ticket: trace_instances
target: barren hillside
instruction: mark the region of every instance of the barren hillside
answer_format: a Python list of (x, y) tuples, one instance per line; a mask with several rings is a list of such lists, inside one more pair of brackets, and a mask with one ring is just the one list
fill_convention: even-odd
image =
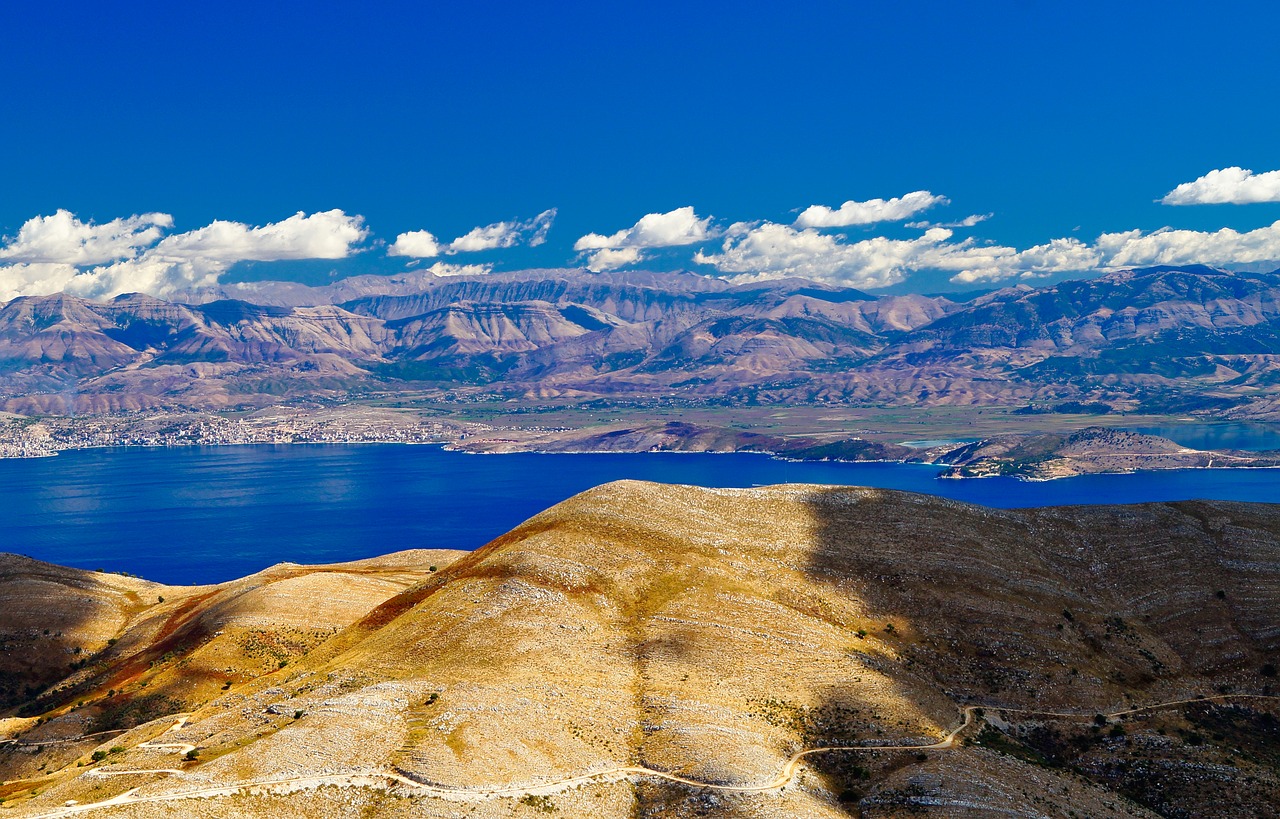
[[(798, 486), (713, 490), (624, 482), (599, 487), (552, 508), (472, 554), (415, 553), (332, 567), (283, 566), (225, 586), (173, 589), (10, 559), (0, 589), (10, 642), (8, 673), (45, 691), (16, 696), (0, 756), (6, 815), (19, 816), (563, 816), (883, 817), (888, 816), (1274, 816), (1280, 801), (1280, 701), (1271, 698), (1280, 652), (1280, 507), (1205, 502), (1003, 512), (893, 491)], [(83, 650), (66, 680), (48, 682), (59, 663), (72, 664), (63, 644), (41, 642), (22, 599)]]
[(1047, 410), (1083, 403), (1104, 411), (1272, 417), (1280, 334), (1280, 274), (1238, 273), (1191, 266), (1117, 271), (1101, 277), (1038, 288), (1018, 286), (959, 301), (939, 296), (881, 296), (795, 279), (736, 285), (688, 273), (593, 273), (576, 269), (515, 271), (481, 276), (364, 276), (319, 289), (266, 281), (186, 294), (188, 305), (131, 293), (102, 303), (66, 295), (20, 298), (0, 305), (0, 408), (27, 414), (105, 413), (179, 408), (211, 410), (258, 407), (294, 400), (350, 400), (373, 392), (451, 394), (451, 400), (600, 398), (609, 400), (672, 399), (691, 405), (997, 406)]

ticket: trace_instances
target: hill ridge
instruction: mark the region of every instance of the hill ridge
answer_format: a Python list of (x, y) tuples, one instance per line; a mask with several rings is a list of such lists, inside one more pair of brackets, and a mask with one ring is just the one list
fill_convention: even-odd
[[(127, 728), (105, 743), (125, 749), (94, 763), (95, 739), (41, 749), (53, 778), (36, 777), (23, 756), (0, 750), (5, 797), (23, 815), (43, 815), (69, 799), (96, 801), (132, 790), (161, 799), (207, 781), (248, 816), (370, 810), (394, 816), (428, 808), (442, 815), (505, 815), (523, 799), (580, 815), (877, 816), (940, 800), (1019, 806), (1018, 810), (1156, 816), (1173, 803), (1199, 816), (1229, 815), (1273, 803), (1280, 781), (1268, 768), (1273, 665), (1280, 647), (1280, 506), (1207, 502), (1001, 511), (897, 491), (791, 485), (727, 491), (623, 481), (597, 487), (551, 508), (473, 553), (324, 568), (290, 567), (245, 585), (170, 591), (92, 661), (62, 699), (45, 696), (21, 736), (74, 736), (86, 727)], [(136, 703), (155, 694), (166, 712), (189, 715), (163, 742), (197, 748), (197, 759), (180, 764), (138, 743), (157, 740)], [(809, 753), (823, 747), (926, 744), (944, 740), (965, 712), (977, 721), (954, 749)], [(292, 613), (275, 629), (259, 615), (304, 598), (319, 606), (306, 622), (329, 630), (310, 636)], [(135, 682), (115, 682), (126, 656), (150, 657)], [(312, 784), (246, 797), (236, 782)], [(190, 636), (148, 655), (144, 634)], [(759, 796), (712, 791), (689, 782), (749, 788), (770, 784)], [(319, 786), (364, 777), (336, 803)], [(432, 785), (432, 790), (372, 777), (378, 770)], [(451, 788), (487, 797), (450, 806)], [(1162, 772), (1153, 780), (1139, 762), (1154, 752)], [(164, 767), (182, 774), (122, 773)]]

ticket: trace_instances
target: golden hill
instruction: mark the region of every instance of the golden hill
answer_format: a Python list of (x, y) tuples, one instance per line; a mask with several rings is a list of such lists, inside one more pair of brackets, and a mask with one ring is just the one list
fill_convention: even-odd
[(0, 750), (0, 816), (465, 817), (560, 815), (577, 817), (1272, 816), (1280, 800), (1280, 700), (1270, 699), (1280, 647), (1280, 506), (1210, 503), (998, 511), (900, 492), (797, 486), (722, 491), (620, 481), (562, 502), (474, 553), (408, 552), (356, 563), (311, 568), (287, 564), (220, 587), (174, 588), (10, 558), (0, 565), (0, 630), (11, 708)]

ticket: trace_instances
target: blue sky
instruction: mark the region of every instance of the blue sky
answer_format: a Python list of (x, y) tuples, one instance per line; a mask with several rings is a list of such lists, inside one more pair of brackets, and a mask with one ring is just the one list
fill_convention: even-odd
[[(874, 238), (910, 242), (933, 224), (992, 214), (933, 243), (1025, 249), (1072, 237), (1092, 248), (1100, 234), (1133, 230), (1254, 231), (1280, 222), (1280, 201), (1172, 206), (1157, 202), (1174, 188), (1218, 169), (1280, 170), (1280, 11), (1273, 3), (1021, 3), (704, 3), (568, 4), (386, 3), (367, 10), (347, 4), (7, 4), (0, 12), (0, 69), (5, 113), (0, 135), (0, 227), (14, 264), (66, 264), (69, 256), (12, 250), (26, 221), (66, 209), (81, 225), (152, 213), (172, 215), (159, 234), (180, 234), (222, 219), (252, 228), (334, 209), (362, 218), (362, 234), (344, 254), (257, 250), (219, 256), (215, 277), (319, 277), (331, 272), (393, 272), (409, 264), (562, 265), (589, 260), (573, 247), (585, 234), (613, 235), (648, 215), (691, 207), (699, 241), (667, 247), (621, 237), (644, 247), (632, 265), (751, 277), (751, 265), (793, 270), (747, 245), (760, 223), (794, 227), (778, 240), (797, 244), (796, 213), (810, 206), (893, 198), (921, 190), (945, 198), (911, 218), (825, 228), (789, 260)], [(544, 243), (528, 246), (536, 227), (514, 231), (513, 247), (412, 258), (385, 253), (401, 233), (427, 230), (443, 245), (481, 225), (526, 223), (555, 208)], [(1003, 262), (1002, 272), (954, 282), (962, 263), (931, 271), (917, 263), (891, 275), (830, 274), (831, 281), (901, 290), (988, 285), (1022, 274)], [(1068, 263), (1042, 264), (1028, 276), (1052, 281)], [(845, 261), (793, 269), (848, 272), (863, 261)]]

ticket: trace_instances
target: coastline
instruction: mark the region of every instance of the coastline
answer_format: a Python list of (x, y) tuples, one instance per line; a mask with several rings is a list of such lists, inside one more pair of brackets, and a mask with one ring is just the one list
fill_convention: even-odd
[[(516, 441), (503, 442), (516, 445), (500, 449), (477, 449), (460, 446), (458, 437), (435, 440), (406, 440), (391, 438), (350, 437), (325, 440), (304, 440), (194, 441), (153, 443), (113, 442), (94, 443), (21, 454), (0, 453), (0, 461), (40, 460), (71, 452), (113, 449), (130, 450), (177, 450), (199, 448), (386, 445), (439, 447), (444, 451), (467, 455), (636, 455), (640, 454), (689, 455), (757, 455), (773, 460), (791, 463), (875, 464), (927, 466), (940, 470), (935, 480), (966, 481), (994, 478), (1009, 478), (1028, 483), (1043, 483), (1092, 475), (1125, 475), (1158, 472), (1201, 470), (1222, 471), (1280, 469), (1280, 464), (1162, 464), (1158, 463), (1159, 456), (1151, 456), (1152, 463), (1148, 466), (1093, 470), (1079, 470), (1060, 474), (1006, 473), (990, 471), (979, 474), (945, 474), (957, 466), (939, 460), (879, 458), (854, 459), (828, 456), (809, 458), (771, 450), (747, 449), (710, 449), (704, 450), (661, 448), (544, 449), (536, 446), (520, 447)], [(1193, 451), (1202, 455), (1218, 454), (1207, 451)]]

